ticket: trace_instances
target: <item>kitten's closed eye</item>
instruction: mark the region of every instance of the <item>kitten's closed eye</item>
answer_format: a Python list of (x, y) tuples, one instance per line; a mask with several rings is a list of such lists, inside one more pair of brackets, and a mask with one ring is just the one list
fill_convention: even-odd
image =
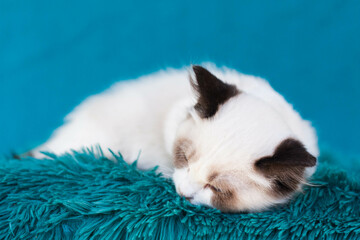
[(206, 184), (204, 187), (204, 188), (208, 188), (215, 192), (221, 192), (221, 189), (218, 188), (210, 184)]
[(189, 162), (195, 155), (195, 151), (192, 146), (192, 142), (190, 140), (186, 139), (179, 139), (176, 143), (174, 149), (174, 164), (176, 168), (181, 168), (188, 167)]

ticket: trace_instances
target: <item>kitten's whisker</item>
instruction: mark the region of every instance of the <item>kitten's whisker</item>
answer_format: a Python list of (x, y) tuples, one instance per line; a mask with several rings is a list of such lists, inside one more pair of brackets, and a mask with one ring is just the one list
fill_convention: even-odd
[(160, 171), (163, 176), (170, 178), (172, 177), (174, 171), (175, 170), (169, 167), (164, 165), (158, 164), (158, 167), (162, 170)]
[(307, 186), (314, 187), (321, 187), (325, 185), (319, 184), (312, 184), (311, 182), (305, 181), (301, 181), (302, 184)]

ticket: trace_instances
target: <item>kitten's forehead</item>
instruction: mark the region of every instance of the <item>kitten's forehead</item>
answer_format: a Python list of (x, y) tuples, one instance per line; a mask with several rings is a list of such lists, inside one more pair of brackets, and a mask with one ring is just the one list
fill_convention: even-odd
[(263, 156), (272, 154), (277, 146), (284, 140), (292, 136), (291, 130), (276, 111), (263, 102), (251, 96), (245, 94), (241, 94), (228, 101), (218, 112), (213, 119), (203, 120), (199, 125), (198, 123), (195, 130), (192, 134), (196, 148), (202, 158), (212, 159), (211, 162), (225, 162), (227, 163), (236, 161), (242, 163), (247, 162), (252, 159), (254, 160)]

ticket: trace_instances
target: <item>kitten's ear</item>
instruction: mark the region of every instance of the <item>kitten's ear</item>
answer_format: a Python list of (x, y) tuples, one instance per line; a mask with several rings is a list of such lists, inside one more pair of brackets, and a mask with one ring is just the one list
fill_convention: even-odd
[(286, 139), (277, 147), (273, 156), (265, 157), (258, 160), (255, 164), (256, 169), (263, 173), (265, 176), (273, 181), (274, 190), (281, 195), (287, 195), (298, 189), (300, 183), (304, 182), (305, 180), (304, 172), (306, 167), (311, 167), (315, 166), (317, 161), (315, 157), (308, 153), (302, 143), (297, 140), (291, 139)]
[(190, 81), (193, 88), (198, 95), (197, 104), (196, 102), (195, 108), (201, 118), (209, 118), (215, 115), (220, 105), (224, 104), (227, 100), (239, 93), (239, 90), (233, 85), (224, 83), (219, 79), (212, 74), (206, 69), (200, 66), (194, 65), (192, 68), (194, 73), (194, 77), (190, 77)]

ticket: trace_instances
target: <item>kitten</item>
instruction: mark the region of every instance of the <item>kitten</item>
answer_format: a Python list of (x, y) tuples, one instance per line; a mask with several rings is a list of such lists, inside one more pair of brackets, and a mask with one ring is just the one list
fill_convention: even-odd
[(118, 82), (106, 91), (88, 98), (71, 112), (65, 119), (65, 124), (56, 130), (48, 141), (32, 151), (35, 157), (42, 157), (41, 151), (48, 151), (61, 154), (72, 149), (77, 149), (98, 144), (103, 148), (108, 148), (122, 153), (125, 160), (130, 163), (136, 159), (141, 151), (137, 166), (141, 169), (147, 169), (159, 165), (159, 169), (166, 177), (171, 175), (178, 193), (194, 204), (205, 205), (219, 209), (224, 212), (259, 211), (289, 200), (315, 171), (317, 160), (318, 150), (316, 133), (309, 122), (302, 119), (298, 113), (264, 80), (256, 77), (241, 74), (233, 70), (225, 68), (219, 69), (209, 64), (208, 70), (200, 66), (192, 66), (190, 73), (185, 69), (178, 70), (170, 69), (142, 77), (135, 81)]

